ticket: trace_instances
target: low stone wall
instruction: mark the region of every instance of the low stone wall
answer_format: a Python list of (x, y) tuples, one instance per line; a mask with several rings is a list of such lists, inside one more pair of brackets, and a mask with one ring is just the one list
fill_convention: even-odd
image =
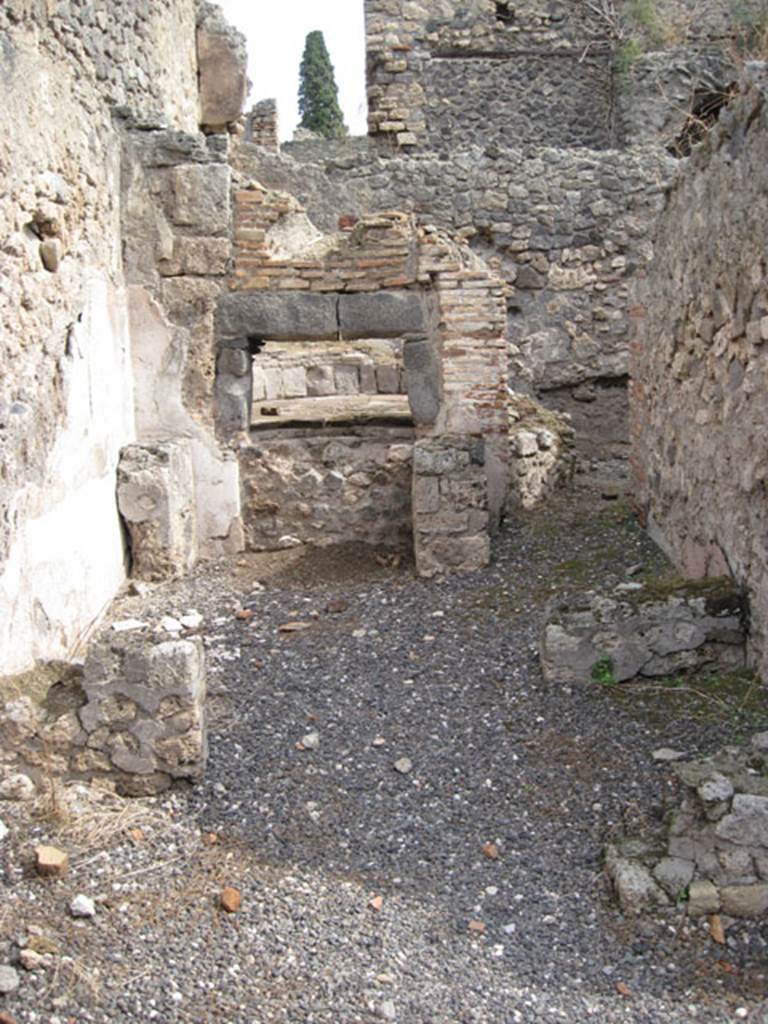
[(558, 598), (549, 606), (541, 643), (541, 663), (545, 680), (557, 684), (618, 683), (640, 677), (660, 677), (695, 671), (732, 671), (745, 666), (744, 614), (741, 596), (729, 580), (712, 580), (705, 583), (653, 584), (621, 583), (610, 597), (589, 591), (581, 596)]
[(609, 846), (605, 863), (623, 909), (636, 912), (681, 900), (692, 917), (722, 913), (734, 917), (762, 917), (768, 910), (768, 732), (754, 736), (749, 747), (728, 747), (712, 757), (671, 766), (685, 792), (681, 804), (671, 815), (663, 834), (623, 840)]
[(159, 641), (144, 634), (106, 638), (91, 650), (83, 667), (44, 665), (14, 683), (19, 694), (0, 707), (0, 795), (30, 798), (52, 776), (71, 778), (110, 777), (121, 791), (130, 795), (148, 795), (166, 790), (175, 779), (199, 780), (204, 770), (207, 754), (205, 714), (206, 676), (203, 643), (198, 637)]
[(350, 432), (332, 430), (301, 436), (285, 436), (288, 432), (255, 435), (252, 443), (240, 449), (246, 541), (249, 550), (272, 550), (304, 543), (320, 546), (355, 541), (391, 547), (411, 546), (411, 479), (413, 430), (409, 428), (358, 428)]
[(509, 415), (510, 425), (510, 487), (507, 503), (507, 513), (512, 514), (519, 509), (532, 509), (543, 503), (559, 488), (566, 485), (572, 479), (575, 468), (573, 441), (574, 432), (568, 419), (543, 407), (529, 397), (512, 393), (510, 397)]

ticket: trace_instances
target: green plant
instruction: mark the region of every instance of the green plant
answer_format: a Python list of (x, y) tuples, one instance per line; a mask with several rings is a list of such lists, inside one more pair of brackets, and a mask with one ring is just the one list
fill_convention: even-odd
[(629, 73), (637, 62), (645, 52), (645, 48), (639, 39), (633, 37), (625, 40), (617, 49), (615, 59), (615, 64), (617, 72), (621, 75), (625, 75)]
[(348, 134), (338, 100), (338, 93), (333, 69), (322, 32), (314, 30), (307, 35), (300, 68), (299, 111), (301, 115), (301, 126), (328, 138), (340, 138)]
[(611, 658), (607, 656), (603, 656), (594, 663), (591, 670), (591, 676), (594, 681), (602, 685), (610, 686), (615, 684), (614, 664)]

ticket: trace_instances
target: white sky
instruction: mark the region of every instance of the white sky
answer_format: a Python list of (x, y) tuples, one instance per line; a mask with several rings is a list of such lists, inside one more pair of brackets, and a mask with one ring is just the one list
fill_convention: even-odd
[(249, 76), (253, 84), (247, 107), (260, 100), (272, 97), (277, 98), (280, 136), (282, 140), (290, 139), (299, 119), (297, 104), (300, 63), (306, 36), (312, 30), (322, 30), (333, 66), (345, 121), (352, 134), (366, 134), (365, 79), (365, 54), (363, 0), (273, 0), (268, 5), (254, 0), (218, 0), (228, 20), (246, 35), (248, 44)]

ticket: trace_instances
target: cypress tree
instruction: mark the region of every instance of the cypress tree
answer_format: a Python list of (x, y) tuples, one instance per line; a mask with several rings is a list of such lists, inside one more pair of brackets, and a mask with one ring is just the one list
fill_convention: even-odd
[(312, 31), (307, 35), (300, 69), (299, 110), (301, 117), (300, 125), (327, 138), (340, 138), (348, 133), (338, 101), (338, 92), (334, 76), (334, 71), (321, 31)]

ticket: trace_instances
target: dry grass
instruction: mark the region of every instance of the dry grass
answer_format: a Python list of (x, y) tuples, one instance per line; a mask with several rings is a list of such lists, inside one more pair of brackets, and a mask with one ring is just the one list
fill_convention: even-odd
[(56, 828), (62, 838), (83, 849), (100, 849), (108, 846), (137, 829), (157, 834), (170, 827), (171, 822), (166, 813), (156, 806), (139, 799), (122, 798), (108, 787), (100, 788), (96, 782), (87, 786), (81, 783), (63, 784), (59, 779), (49, 779), (48, 791), (43, 799), (42, 813)]
[(52, 975), (48, 987), (48, 991), (63, 991), (71, 995), (87, 996), (91, 998), (96, 998), (100, 995), (101, 985), (98, 976), (98, 970), (87, 966), (83, 959), (68, 956), (64, 956), (56, 959)]

